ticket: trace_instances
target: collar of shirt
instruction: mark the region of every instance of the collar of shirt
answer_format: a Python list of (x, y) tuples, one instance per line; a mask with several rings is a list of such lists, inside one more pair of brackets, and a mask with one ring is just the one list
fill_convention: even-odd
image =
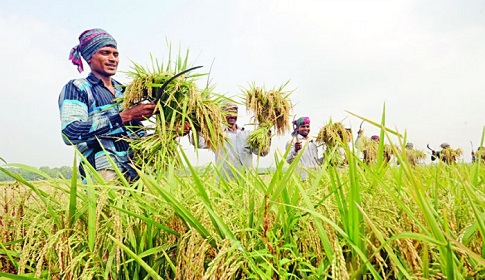
[(230, 127), (228, 127), (226, 126), (224, 130), (229, 132), (233, 132), (244, 131), (245, 128), (243, 127), (241, 127), (236, 124), (236, 130), (234, 130)]
[[(95, 85), (100, 85), (104, 86), (102, 80), (97, 77), (91, 72), (86, 79), (92, 84)], [(124, 92), (124, 88), (121, 83), (112, 78), (112, 80), (111, 78), (112, 84), (116, 90), (120, 92)]]

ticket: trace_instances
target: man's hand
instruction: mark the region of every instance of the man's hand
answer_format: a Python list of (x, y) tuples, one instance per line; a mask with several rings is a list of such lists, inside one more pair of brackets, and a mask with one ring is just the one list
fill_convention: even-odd
[(156, 105), (152, 103), (149, 103), (145, 104), (139, 104), (132, 107), (121, 112), (120, 114), (123, 123), (127, 123), (127, 122), (135, 120), (136, 121), (141, 121), (145, 120), (149, 118), (153, 115)]
[(302, 146), (302, 142), (301, 141), (297, 141), (295, 144), (295, 150), (296, 154), (300, 149), (301, 151)]
[(186, 136), (191, 130), (191, 126), (189, 121), (185, 121), (184, 123), (184, 127), (183, 136)]

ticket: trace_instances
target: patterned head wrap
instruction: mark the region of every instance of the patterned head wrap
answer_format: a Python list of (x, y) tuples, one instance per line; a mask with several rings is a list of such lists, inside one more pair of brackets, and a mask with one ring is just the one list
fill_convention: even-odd
[(414, 144), (410, 142), (407, 142), (406, 147), (409, 148), (413, 148), (414, 146)]
[(116, 48), (117, 44), (114, 38), (108, 33), (102, 29), (97, 28), (95, 29), (90, 29), (83, 32), (79, 37), (79, 45), (73, 47), (70, 53), (69, 60), (71, 60), (73, 64), (78, 66), (78, 70), (80, 73), (84, 70), (82, 61), (81, 56), (87, 61), (91, 59), (91, 58), (96, 52), (99, 49), (106, 46), (112, 46)]
[(371, 135), (371, 139), (377, 141), (381, 140), (379, 139), (381, 138), (377, 135), (373, 135), (372, 137)]
[(294, 121), (293, 120), (293, 124), (297, 126), (298, 127), (304, 124), (310, 124), (310, 120), (309, 117), (302, 117), (298, 119)]

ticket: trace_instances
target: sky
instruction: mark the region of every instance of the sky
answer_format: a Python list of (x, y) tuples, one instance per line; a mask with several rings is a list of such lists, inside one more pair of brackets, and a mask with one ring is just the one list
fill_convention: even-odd
[[(80, 74), (68, 59), (70, 49), (78, 44), (78, 36), (86, 29), (103, 28), (116, 38), (120, 55), (120, 65), (114, 78), (124, 83), (131, 81), (125, 73), (135, 63), (149, 66), (151, 55), (163, 63), (169, 60), (168, 43), (182, 50), (189, 50), (189, 63), (203, 66), (205, 71), (210, 71), (210, 81), (216, 92), (239, 99), (244, 89), (253, 83), (267, 89), (277, 88), (288, 81), (287, 90), (292, 91), (293, 117), (309, 116), (311, 120), (311, 135), (316, 136), (320, 128), (332, 120), (353, 129), (355, 137), (361, 121), (357, 115), (381, 124), (384, 113), (386, 126), (403, 134), (419, 149), (428, 152), (426, 144), (437, 150), (443, 141), (463, 150), (463, 161), (470, 162), (472, 146), (475, 150), (481, 143), (485, 125), (484, 95), (485, 85), (485, 1), (477, 0), (396, 0), (356, 1), (338, 0), (236, 0), (172, 1), (168, 0), (138, 1), (68, 1), (0, 0), (0, 122), (2, 129), (0, 136), (0, 158), (9, 163), (17, 163), (40, 167), (72, 166), (74, 149), (64, 144), (61, 138), (59, 113), (57, 101), (61, 89), (69, 80), (87, 76), (89, 70)], [(274, 155), (282, 152), (290, 135), (274, 137), (270, 155), (259, 161), (260, 166), (271, 166), (274, 162)], [(209, 151), (195, 152), (185, 139), (181, 139), (182, 148), (196, 164), (204, 164), (214, 159)], [(379, 134), (379, 128), (366, 121), (362, 126), (365, 135)], [(238, 124), (251, 123), (251, 116), (241, 106)], [(399, 140), (391, 136), (386, 142)]]

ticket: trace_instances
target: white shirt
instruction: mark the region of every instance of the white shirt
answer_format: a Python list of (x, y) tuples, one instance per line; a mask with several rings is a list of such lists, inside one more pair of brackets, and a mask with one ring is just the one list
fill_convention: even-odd
[[(298, 134), (290, 140), (286, 145), (286, 150), (291, 146), (287, 156), (286, 160), (290, 165), (299, 153), (303, 153), (300, 158), (298, 165), (298, 171), (302, 180), (307, 180), (308, 174), (307, 169), (318, 169), (324, 160), (323, 156), (321, 157), (318, 156), (318, 150), (317, 146), (314, 141), (304, 137)], [(295, 143), (298, 141), (302, 142), (302, 149), (297, 152), (295, 150)]]
[[(242, 127), (236, 126), (236, 131), (229, 127), (225, 128), (226, 139), (224, 147), (218, 151), (214, 151), (215, 155), (215, 162), (223, 178), (227, 179), (230, 178), (234, 178), (233, 169), (245, 171), (253, 166), (253, 155), (258, 155), (263, 157), (267, 155), (270, 151), (262, 151), (260, 154), (258, 149), (251, 149), (248, 144), (248, 138), (251, 131)], [(198, 148), (207, 149), (206, 141), (199, 135), (198, 140)], [(194, 144), (192, 137), (190, 137), (189, 141)]]

